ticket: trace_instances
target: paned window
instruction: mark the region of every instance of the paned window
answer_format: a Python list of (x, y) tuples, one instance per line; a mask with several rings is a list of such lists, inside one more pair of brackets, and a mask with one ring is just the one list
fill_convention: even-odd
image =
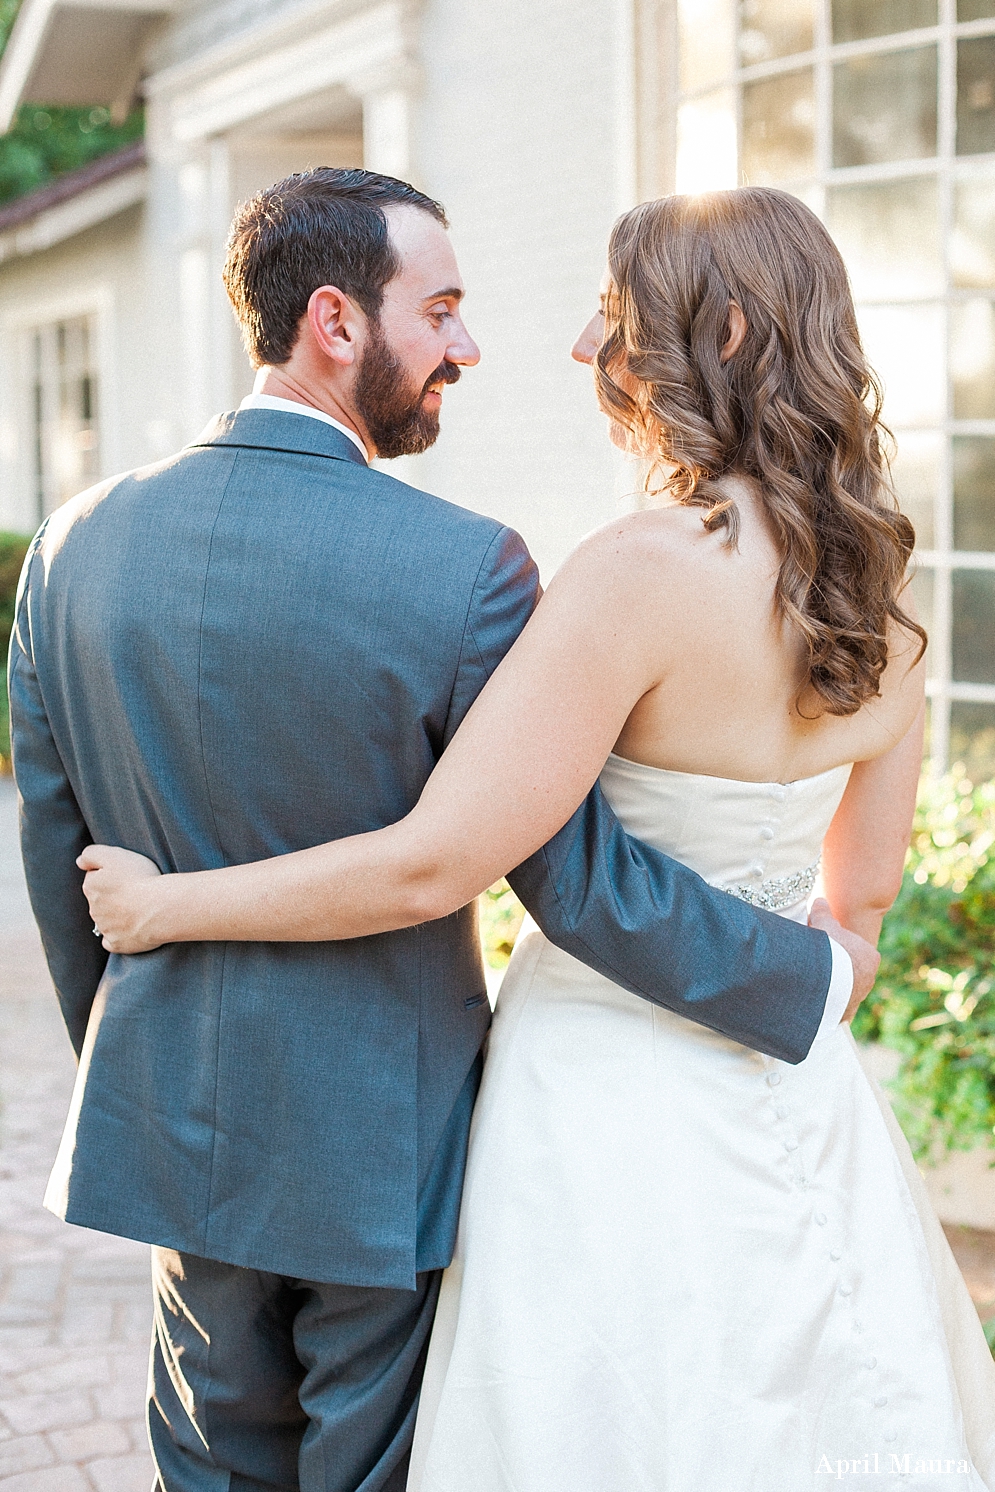
[(688, 192), (745, 183), (777, 185), (802, 197), (823, 218), (839, 245), (850, 271), (865, 347), (886, 388), (885, 417), (899, 441), (894, 480), (919, 538), (914, 591), (929, 638), (930, 750), (939, 766), (962, 760), (973, 778), (995, 775), (995, 0), (678, 0), (681, 56), (676, 189)]
[(97, 402), (98, 388), (95, 361), (95, 319), (82, 315), (36, 327), (28, 334), (31, 363), (32, 473), (38, 521), (62, 503), (97, 480), (100, 469)]

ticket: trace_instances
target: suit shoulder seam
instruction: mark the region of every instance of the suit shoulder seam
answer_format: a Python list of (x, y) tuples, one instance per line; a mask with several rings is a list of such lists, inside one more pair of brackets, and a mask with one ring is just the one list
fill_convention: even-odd
[(472, 642), (480, 665), (486, 667), (473, 630), (472, 619), (473, 604), (482, 574), (493, 549), (500, 539), (512, 531), (506, 526), (501, 526), (488, 543), (482, 556), (469, 591), (454, 680), (455, 689), (455, 679), (463, 662), (464, 654), (468, 637)]

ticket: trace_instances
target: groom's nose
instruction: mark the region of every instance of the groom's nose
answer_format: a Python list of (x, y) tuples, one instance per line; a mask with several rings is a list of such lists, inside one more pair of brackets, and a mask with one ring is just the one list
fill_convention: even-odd
[(455, 333), (446, 351), (446, 359), (461, 366), (474, 366), (480, 362), (480, 352), (479, 348), (468, 332), (460, 317)]

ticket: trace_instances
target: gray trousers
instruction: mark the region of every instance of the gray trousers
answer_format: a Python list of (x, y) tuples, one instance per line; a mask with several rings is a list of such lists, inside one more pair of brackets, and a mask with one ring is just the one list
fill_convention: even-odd
[(415, 1291), (354, 1287), (292, 1279), (154, 1247), (152, 1260), (155, 1310), (148, 1411), (149, 1432), (160, 1492), (404, 1492), (418, 1396), (441, 1273), (420, 1274)]

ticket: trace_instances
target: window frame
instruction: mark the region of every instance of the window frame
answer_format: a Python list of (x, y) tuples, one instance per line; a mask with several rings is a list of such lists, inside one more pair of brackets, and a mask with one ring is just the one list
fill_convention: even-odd
[[(986, 704), (995, 712), (995, 685), (956, 681), (952, 676), (952, 571), (966, 569), (995, 572), (995, 551), (956, 551), (953, 542), (953, 436), (974, 435), (991, 438), (995, 455), (995, 419), (959, 419), (954, 416), (950, 339), (951, 309), (971, 300), (995, 300), (995, 288), (960, 288), (953, 285), (951, 253), (956, 182), (975, 176), (995, 181), (995, 153), (956, 155), (957, 96), (957, 43), (966, 38), (995, 37), (995, 16), (958, 23), (955, 0), (938, 0), (937, 25), (834, 44), (831, 32), (831, 0), (814, 0), (814, 44), (810, 50), (751, 64), (677, 95), (678, 109), (734, 90), (736, 145), (736, 179), (708, 181), (707, 185), (738, 185), (743, 155), (743, 102), (744, 86), (807, 68), (813, 68), (815, 170), (811, 175), (778, 181), (779, 186), (798, 195), (825, 220), (829, 187), (900, 180), (913, 176), (933, 176), (937, 181), (944, 282), (942, 294), (860, 299), (857, 307), (941, 305), (942, 309), (946, 399), (941, 421), (904, 428), (941, 436), (941, 461), (933, 503), (933, 545), (917, 550), (915, 563), (933, 574), (933, 617), (927, 620), (931, 638), (929, 681), (932, 758), (939, 770), (949, 765), (950, 707), (957, 702)], [(833, 165), (833, 69), (839, 61), (933, 45), (938, 50), (937, 148), (935, 156), (843, 167)], [(742, 5), (730, 0), (728, 12), (733, 29), (732, 56), (738, 58)], [(692, 182), (678, 178), (677, 190), (695, 190)], [(903, 427), (896, 427), (896, 436), (900, 443)]]
[(118, 468), (116, 436), (118, 395), (114, 351), (116, 308), (112, 286), (99, 282), (87, 287), (72, 288), (56, 296), (23, 297), (16, 308), (3, 318), (3, 344), (13, 350), (0, 393), (13, 416), (9, 422), (9, 436), (0, 449), (0, 475), (18, 495), (12, 511), (22, 514), (21, 525), (28, 531), (40, 523), (35, 471), (34, 336), (37, 329), (86, 317), (91, 323), (91, 355), (97, 379), (97, 416), (95, 424), (99, 457), (96, 481)]

